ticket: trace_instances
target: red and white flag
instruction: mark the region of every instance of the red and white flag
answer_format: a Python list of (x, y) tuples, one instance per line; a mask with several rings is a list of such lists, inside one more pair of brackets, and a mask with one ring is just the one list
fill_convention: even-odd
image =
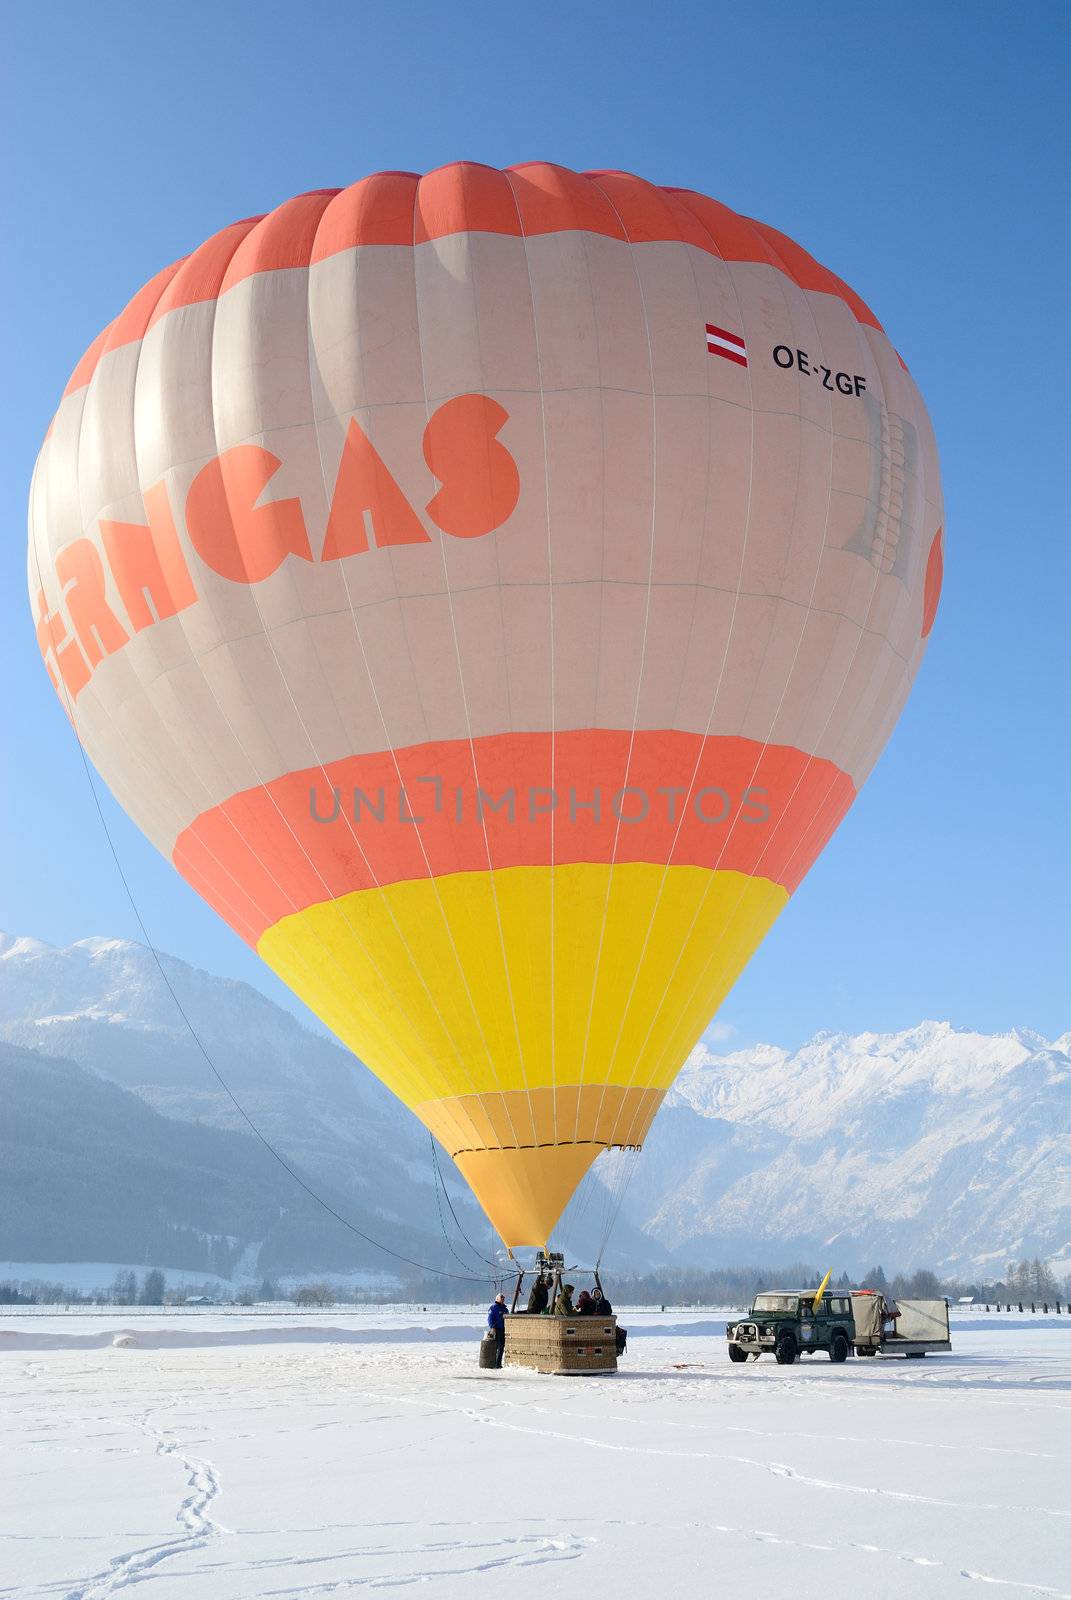
[(706, 324), (707, 345), (709, 353), (716, 355), (745, 367), (748, 365), (745, 340), (738, 335), (716, 325)]

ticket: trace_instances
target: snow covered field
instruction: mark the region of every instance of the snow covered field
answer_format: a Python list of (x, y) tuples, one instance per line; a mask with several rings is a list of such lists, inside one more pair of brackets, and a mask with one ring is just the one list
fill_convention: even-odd
[(949, 1597), (994, 1584), (1013, 1594), (1071, 1597), (1071, 1319), (965, 1314), (953, 1324), (954, 1353), (921, 1361), (730, 1365), (716, 1317), (629, 1313), (630, 1349), (617, 1378), (541, 1378), (516, 1371), (481, 1373), (476, 1364), (477, 1317), (464, 1313), (329, 1312), (296, 1317), (114, 1311), (19, 1315), (0, 1318), (3, 1449), (0, 1455), (0, 1596), (99, 1600), (141, 1584), (152, 1600), (310, 1597), (420, 1584), (445, 1599), (501, 1594), (504, 1585), (637, 1597), (683, 1593), (765, 1600), (776, 1594)]

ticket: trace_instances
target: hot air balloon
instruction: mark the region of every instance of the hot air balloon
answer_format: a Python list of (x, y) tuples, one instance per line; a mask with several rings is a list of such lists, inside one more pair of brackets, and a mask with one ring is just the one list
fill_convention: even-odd
[(456, 163), (428, 174), (378, 173), (339, 191), (312, 191), (223, 230), (141, 288), (76, 366), (39, 455), (30, 496), (29, 587), (40, 650), (80, 741), (119, 803), (205, 900), (413, 1111), (450, 1153), (507, 1245), (543, 1244), (599, 1151), (640, 1145), (679, 1066), (856, 796), (901, 712), (935, 617), (942, 571), (940, 482), (932, 430), (915, 383), (867, 304), (789, 238), (702, 195), (622, 173)]

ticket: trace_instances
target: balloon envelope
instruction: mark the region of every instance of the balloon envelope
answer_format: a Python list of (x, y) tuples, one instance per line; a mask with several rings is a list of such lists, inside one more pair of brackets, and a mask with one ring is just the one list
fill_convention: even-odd
[(577, 1182), (603, 1147), (640, 1144), (679, 1066), (852, 801), (898, 719), (936, 613), (942, 571), (940, 486), (932, 430), (911, 376), (864, 301), (789, 239), (695, 192), (657, 187), (629, 174), (456, 164), (426, 175), (379, 173), (343, 190), (306, 194), (221, 232), (140, 290), (77, 366), (39, 456), (31, 492), (29, 578), (40, 649), (81, 740), (117, 799), (189, 882), (418, 1116), (452, 1154), (507, 1244), (544, 1243)]

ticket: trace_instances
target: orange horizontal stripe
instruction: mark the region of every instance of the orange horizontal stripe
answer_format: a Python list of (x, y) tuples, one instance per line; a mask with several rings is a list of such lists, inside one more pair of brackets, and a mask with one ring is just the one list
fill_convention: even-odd
[(113, 350), (136, 342), (142, 338), (148, 326), (152, 313), (165, 290), (182, 265), (181, 260), (163, 269), (138, 291), (119, 315), (94, 341), (76, 368), (64, 392), (65, 395), (88, 384), (102, 357)]
[(242, 239), (228, 267), (221, 286), (220, 293), (259, 273), (290, 268), (307, 267), (310, 261), (318, 227), (325, 211), (338, 191), (328, 190), (304, 194), (294, 197), (260, 219)]
[(310, 257), (310, 264), (362, 244), (392, 245), (413, 243), (418, 186), (429, 181), (414, 173), (385, 172), (371, 175), (338, 192), (322, 217)]
[[(172, 857), (175, 867), (250, 944), (285, 915), (377, 885), (513, 867), (586, 862), (643, 862), (739, 871), (794, 890), (855, 798), (854, 784), (837, 766), (786, 746), (766, 746), (743, 738), (660, 731), (577, 730), (549, 733), (508, 734), (434, 743), (352, 757), (292, 773), (246, 791), (203, 813), (177, 838)], [(496, 801), (514, 791), (513, 814), (485, 806), (482, 821), (477, 815), (477, 785)], [(624, 815), (643, 819), (620, 823), (610, 801), (626, 784), (636, 792), (619, 803)], [(331, 821), (314, 819), (309, 796), (324, 819), (333, 815), (335, 789), (343, 812)], [(355, 789), (368, 797), (351, 827)], [(586, 805), (601, 790), (601, 815)], [(551, 787), (559, 798), (557, 811), (549, 810)], [(382, 806), (382, 821), (366, 808)]]
[(171, 310), (217, 298), (233, 257), (246, 235), (263, 219), (259, 215), (230, 225), (211, 237), (181, 263), (178, 271), (168, 284), (149, 318), (149, 328)]
[(94, 339), (78, 362), (64, 391), (64, 396), (86, 386), (89, 382), (95, 370), (111, 327), (109, 324)]
[(667, 1090), (646, 1085), (630, 1086), (597, 1082), (474, 1093), (419, 1102), (412, 1108), (452, 1157), (462, 1150), (588, 1143), (606, 1146), (615, 1142), (642, 1143)]
[(410, 246), (465, 231), (527, 236), (579, 229), (633, 242), (684, 241), (723, 259), (772, 264), (801, 287), (840, 296), (860, 322), (882, 328), (872, 311), (846, 284), (785, 236), (693, 191), (655, 185), (633, 174), (618, 172), (577, 173), (551, 163), (531, 162), (502, 170), (459, 161), (422, 176), (401, 171), (374, 174), (342, 190), (317, 190), (292, 198), (265, 216), (230, 225), (150, 281), (87, 350), (63, 393), (68, 394), (88, 383), (103, 353), (138, 339), (167, 310), (212, 299), (255, 273), (304, 266), (363, 244)]

